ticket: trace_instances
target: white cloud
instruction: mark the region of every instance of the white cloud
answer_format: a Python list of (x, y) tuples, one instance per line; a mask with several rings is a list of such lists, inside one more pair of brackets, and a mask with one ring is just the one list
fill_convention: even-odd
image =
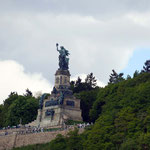
[(52, 88), (51, 84), (41, 75), (43, 74), (35, 73), (33, 74), (29, 73), (25, 73), (25, 71), (24, 67), (15, 61), (11, 60), (7, 60), (3, 61), (0, 61), (0, 68), (1, 72), (0, 77), (0, 104), (7, 98), (10, 93), (15, 91), (19, 94), (21, 94), (25, 93), (25, 91), (28, 87), (33, 93), (37, 93), (35, 92), (40, 91), (44, 93), (46, 92), (50, 93), (50, 92)]
[(134, 13), (131, 13), (126, 15), (126, 17), (132, 21), (134, 22), (132, 23), (134, 23), (141, 26), (145, 27), (149, 27), (150, 23), (150, 19), (149, 15), (150, 17), (150, 12), (144, 13), (145, 14), (141, 13), (136, 13), (138, 12)]
[[(36, 4), (30, 1), (18, 1), (16, 0), (14, 4), (10, 1), (1, 6), (6, 6), (1, 9), (0, 20), (0, 59), (12, 59), (22, 64), (28, 70), (32, 73), (37, 72), (41, 72), (46, 78), (52, 82), (54, 82), (54, 77), (53, 75), (58, 67), (58, 54), (56, 50), (55, 43), (59, 43), (70, 51), (70, 71), (73, 77), (77, 74), (88, 74), (92, 71), (96, 77), (96, 78), (106, 84), (112, 69), (115, 69), (118, 73), (126, 66), (135, 49), (143, 47), (150, 47), (149, 34), (150, 36), (150, 20), (149, 22), (150, 15), (149, 6), (150, 1), (144, 0), (144, 2), (139, 0), (130, 0), (120, 1), (118, 0), (111, 2), (107, 0), (87, 1), (71, 1), (63, 0), (64, 4), (57, 0), (45, 1), (43, 3), (38, 0)], [(7, 5), (8, 7), (4, 11), (4, 9)]]

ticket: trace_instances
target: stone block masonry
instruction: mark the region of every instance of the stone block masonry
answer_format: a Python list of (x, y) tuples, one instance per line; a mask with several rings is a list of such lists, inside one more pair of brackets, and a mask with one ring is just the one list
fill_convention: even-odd
[[(65, 130), (61, 131), (55, 131), (47, 132), (33, 133), (22, 135), (17, 135), (16, 133), (14, 134), (4, 136), (0, 136), (0, 150), (9, 150), (15, 147), (20, 147), (34, 144), (38, 144), (47, 143), (54, 139), (57, 135), (58, 134), (66, 135), (70, 130)], [(84, 129), (80, 129), (79, 132), (79, 133), (83, 132)]]

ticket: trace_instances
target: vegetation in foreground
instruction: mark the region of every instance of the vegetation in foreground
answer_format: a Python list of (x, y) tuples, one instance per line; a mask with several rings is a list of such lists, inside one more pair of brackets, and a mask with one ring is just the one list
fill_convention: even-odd
[(7, 99), (5, 99), (3, 104), (0, 105), (0, 128), (5, 127), (10, 127), (19, 125), (20, 123), (22, 124), (26, 124), (36, 119), (37, 112), (38, 106), (38, 99), (32, 96), (32, 92), (27, 89), (25, 94), (23, 95), (19, 95), (15, 92), (11, 92)]
[[(55, 140), (53, 140), (45, 145), (40, 147), (41, 150), (47, 149), (54, 150), (92, 150), (90, 149), (97, 150), (150, 150), (150, 73), (142, 73), (132, 79), (130, 78), (114, 84), (110, 84), (104, 88), (99, 89), (99, 91), (96, 100), (93, 104), (91, 111), (90, 109), (90, 114), (91, 120), (95, 121), (95, 123), (92, 127), (88, 129), (83, 133), (79, 135), (77, 130), (70, 132), (67, 137), (61, 136), (63, 135), (58, 135)], [(28, 146), (26, 150), (35, 149), (38, 145)]]

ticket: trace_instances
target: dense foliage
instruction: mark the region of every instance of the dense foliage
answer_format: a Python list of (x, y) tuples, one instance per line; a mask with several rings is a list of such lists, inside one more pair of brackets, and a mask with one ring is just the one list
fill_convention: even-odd
[(26, 92), (26, 94), (22, 95), (18, 95), (17, 93), (13, 92), (11, 92), (11, 93), (8, 97), (0, 107), (0, 127), (15, 126), (21, 123), (22, 124), (26, 124), (36, 119), (38, 106), (38, 100), (34, 97), (32, 96), (32, 92), (27, 89)]
[(96, 84), (97, 81), (94, 75), (92, 74), (94, 73), (91, 73), (86, 76), (88, 77), (86, 77), (84, 82), (82, 82), (82, 80), (79, 76), (78, 79), (75, 81), (71, 81), (70, 85), (72, 86), (70, 87), (74, 94), (75, 93), (79, 93), (83, 91), (89, 91), (94, 89), (98, 87), (96, 87), (97, 83)]
[(150, 137), (150, 73), (143, 73), (132, 79), (129, 79), (116, 84), (112, 84), (107, 86), (103, 89), (100, 90), (97, 99), (93, 105), (93, 107), (90, 113), (92, 119), (96, 120), (95, 124), (93, 128), (89, 133), (86, 142), (86, 149), (93, 149), (91, 148), (98, 149), (150, 149), (149, 139)]
[(82, 117), (84, 122), (90, 122), (94, 121), (90, 119), (90, 113), (89, 115), (90, 111), (91, 107), (92, 109), (93, 104), (96, 100), (99, 89), (100, 88), (96, 88), (94, 89), (89, 91), (85, 91), (81, 92), (78, 96), (80, 98), (81, 102), (80, 101), (80, 106), (82, 113)]
[(71, 88), (76, 97), (80, 99), (80, 106), (82, 113), (82, 117), (84, 122), (91, 122), (92, 120), (90, 119), (89, 112), (92, 107), (93, 104), (96, 100), (99, 89), (98, 85), (97, 87), (96, 84), (97, 86), (97, 81), (94, 75), (92, 74), (94, 73), (90, 73), (90, 75), (89, 73), (85, 79), (85, 81), (82, 81), (82, 78), (81, 80), (79, 76), (78, 79), (76, 81), (72, 81), (71, 84)]
[(90, 114), (91, 118), (95, 123), (92, 128), (85, 131), (85, 132), (79, 135), (77, 130), (73, 131), (66, 137), (58, 135), (56, 139), (47, 144), (48, 145), (48, 149), (53, 150), (61, 149), (64, 150), (92, 150), (90, 149), (97, 150), (150, 150), (150, 73), (138, 73), (135, 77), (124, 80), (115, 84), (110, 84), (104, 88), (100, 88), (96, 99), (93, 103), (92, 109), (90, 110)]

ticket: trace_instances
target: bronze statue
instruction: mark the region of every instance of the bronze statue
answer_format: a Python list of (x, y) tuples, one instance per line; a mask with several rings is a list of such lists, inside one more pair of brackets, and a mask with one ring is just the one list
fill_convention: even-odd
[(59, 51), (58, 47), (58, 43), (56, 44), (57, 50), (59, 53), (59, 66), (60, 68), (58, 69), (63, 70), (68, 70), (69, 66), (68, 68), (69, 64), (69, 58), (67, 57), (69, 54), (68, 50), (67, 50), (62, 46), (61, 46)]

